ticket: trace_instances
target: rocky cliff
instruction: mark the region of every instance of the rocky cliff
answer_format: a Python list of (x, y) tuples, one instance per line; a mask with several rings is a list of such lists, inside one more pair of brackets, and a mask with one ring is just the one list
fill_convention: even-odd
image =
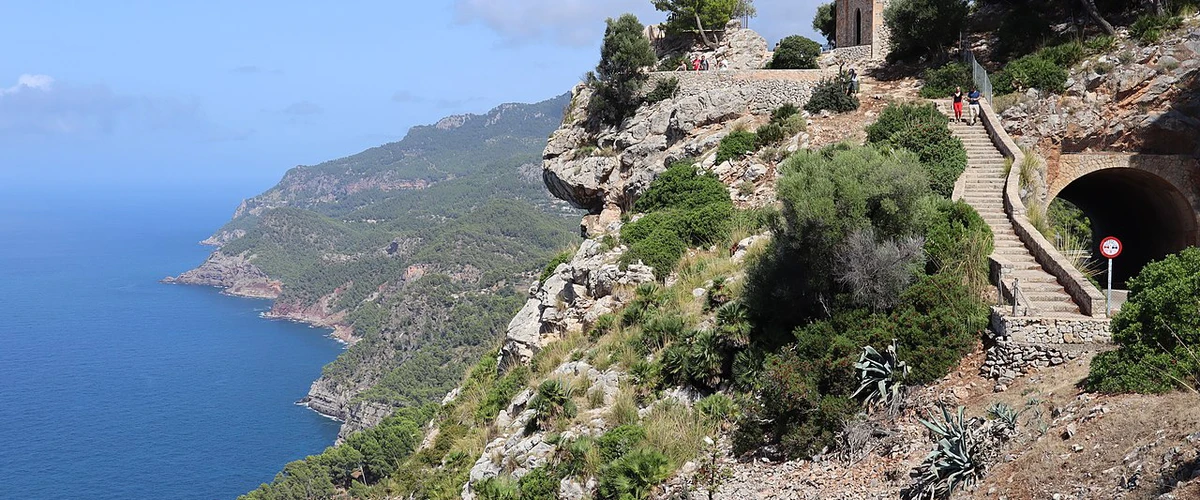
[(183, 273), (176, 277), (163, 278), (164, 283), (210, 286), (224, 289), (224, 293), (237, 296), (273, 299), (278, 297), (282, 290), (282, 283), (270, 278), (244, 255), (226, 255), (218, 250), (214, 252), (197, 268)]

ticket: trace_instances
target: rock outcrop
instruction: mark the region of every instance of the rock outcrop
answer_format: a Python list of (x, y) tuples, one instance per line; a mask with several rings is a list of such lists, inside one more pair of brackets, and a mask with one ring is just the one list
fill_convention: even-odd
[(1037, 90), (1029, 90), (1013, 105), (1001, 112), (1007, 130), (1025, 145), (1039, 144), (1044, 148), (1056, 147), (1065, 153), (1088, 151), (1135, 151), (1152, 154), (1200, 154), (1200, 62), (1200, 32), (1193, 31), (1165, 37), (1163, 42), (1142, 48), (1127, 41), (1111, 53), (1088, 59), (1071, 72), (1064, 95), (1042, 96)]
[(275, 299), (282, 291), (282, 285), (279, 281), (271, 279), (244, 255), (228, 255), (216, 250), (203, 264), (176, 277), (163, 278), (163, 283), (171, 283), (210, 286), (223, 288), (225, 293), (236, 296)]
[(600, 241), (589, 239), (584, 241), (570, 262), (560, 264), (546, 280), (531, 287), (530, 297), (507, 327), (505, 340), (500, 353), (500, 365), (504, 368), (520, 363), (527, 363), (538, 350), (569, 332), (580, 331), (602, 315), (616, 310), (622, 301), (614, 292), (620, 286), (632, 287), (655, 279), (651, 268), (636, 263), (623, 270), (616, 263), (624, 250), (623, 246), (605, 251)]

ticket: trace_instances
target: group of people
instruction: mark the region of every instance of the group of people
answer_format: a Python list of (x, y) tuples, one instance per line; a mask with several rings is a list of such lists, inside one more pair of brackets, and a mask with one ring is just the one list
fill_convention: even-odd
[[(710, 70), (710, 64), (706, 56), (696, 55), (689, 64), (686, 58), (680, 62), (680, 66), (676, 68), (676, 71), (706, 71)], [(726, 70), (729, 68), (727, 60), (719, 59), (716, 65), (716, 69), (722, 71)]]
[[(973, 88), (970, 92), (965, 95), (966, 100), (968, 104), (970, 113), (970, 125), (974, 125), (976, 120), (980, 113), (980, 106), (979, 101), (981, 94), (977, 88)], [(963, 103), (964, 95), (961, 87), (956, 87), (955, 91), (952, 95), (955, 120), (959, 122), (966, 122), (963, 118)]]

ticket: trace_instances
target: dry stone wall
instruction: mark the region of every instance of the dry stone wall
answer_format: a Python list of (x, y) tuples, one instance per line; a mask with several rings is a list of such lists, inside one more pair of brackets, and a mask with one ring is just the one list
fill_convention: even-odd
[(992, 316), (992, 330), (999, 336), (1010, 337), (1015, 341), (1025, 343), (1050, 344), (1091, 344), (1112, 342), (1109, 329), (1110, 320), (1075, 316), (1067, 318), (1015, 316), (1001, 314), (999, 310)]
[(675, 78), (679, 80), (679, 89), (676, 99), (683, 99), (715, 93), (720, 94), (735, 90), (739, 91), (746, 101), (752, 113), (759, 114), (769, 113), (780, 106), (790, 103), (801, 107), (808, 101), (814, 87), (820, 80), (834, 75), (834, 72), (823, 70), (757, 70), (731, 71), (710, 70), (699, 71), (656, 72), (652, 74), (647, 89), (651, 88), (661, 80)]

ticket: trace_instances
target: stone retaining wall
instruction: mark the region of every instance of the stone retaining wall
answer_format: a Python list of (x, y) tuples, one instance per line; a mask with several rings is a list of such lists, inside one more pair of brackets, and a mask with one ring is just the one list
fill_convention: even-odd
[(720, 90), (739, 89), (748, 92), (752, 97), (750, 101), (751, 111), (757, 114), (769, 113), (780, 106), (790, 103), (800, 107), (806, 104), (816, 84), (825, 78), (836, 75), (836, 71), (820, 70), (753, 70), (733, 71), (708, 70), (700, 71), (652, 72), (646, 88), (651, 89), (662, 79), (677, 78), (679, 82), (678, 99)]
[(1066, 352), (1047, 346), (1015, 343), (1010, 337), (995, 338), (995, 344), (987, 349), (985, 362), (980, 369), (980, 375), (996, 382), (994, 390), (1001, 393), (1016, 379), (1039, 369), (1060, 365), (1077, 357), (1076, 352)]
[(861, 61), (865, 61), (873, 59), (872, 45), (859, 45), (855, 46), (835, 48), (831, 52), (836, 61), (847, 63)]
[(1014, 342), (1045, 344), (1098, 344), (1111, 343), (1110, 320), (1106, 319), (1073, 317), (1069, 318), (1014, 316), (1004, 314), (1003, 308), (994, 307), (991, 319), (992, 332), (998, 337), (1010, 337)]

